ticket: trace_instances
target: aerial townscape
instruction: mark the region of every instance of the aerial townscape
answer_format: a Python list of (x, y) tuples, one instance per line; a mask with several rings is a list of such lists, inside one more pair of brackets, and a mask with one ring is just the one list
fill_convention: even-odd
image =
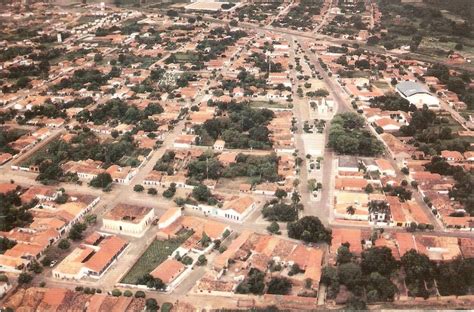
[(474, 309), (474, 4), (472, 0), (113, 0), (0, 0), (0, 311), (113, 311), (186, 311), (435, 310)]

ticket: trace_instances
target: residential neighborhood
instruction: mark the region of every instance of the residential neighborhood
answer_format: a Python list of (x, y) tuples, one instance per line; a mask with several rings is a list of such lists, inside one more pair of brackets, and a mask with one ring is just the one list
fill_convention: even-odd
[(400, 310), (435, 310), (472, 309), (474, 302), (474, 88), (472, 3), (468, 0), (352, 0), (191, 1), (121, 0), (107, 1), (0, 1), (0, 178), (0, 311), (212, 311)]

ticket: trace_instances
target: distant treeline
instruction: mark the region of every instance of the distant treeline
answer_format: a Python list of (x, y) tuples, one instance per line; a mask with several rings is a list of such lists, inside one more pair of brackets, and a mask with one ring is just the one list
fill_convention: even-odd
[(442, 0), (423, 0), (423, 2), (434, 6), (440, 9), (448, 10), (463, 17), (468, 21), (474, 17), (474, 4), (472, 0), (448, 0), (450, 1)]

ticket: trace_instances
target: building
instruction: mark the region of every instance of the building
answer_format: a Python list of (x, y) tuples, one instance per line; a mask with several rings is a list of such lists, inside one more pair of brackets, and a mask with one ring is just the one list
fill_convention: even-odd
[(126, 241), (114, 235), (106, 235), (95, 232), (85, 239), (83, 244), (76, 248), (60, 263), (56, 267), (52, 272), (53, 276), (58, 279), (79, 280), (87, 276), (94, 278), (100, 278), (115, 261), (125, 249), (128, 246)]
[(457, 151), (442, 150), (444, 151), (441, 151), (441, 157), (445, 158), (448, 162), (451, 161), (456, 162), (465, 160), (464, 159), (464, 155)]
[(186, 267), (183, 263), (174, 259), (169, 258), (157, 266), (150, 274), (152, 277), (161, 279), (166, 286), (166, 289), (169, 290), (172, 286), (173, 282), (175, 282), (178, 277), (185, 271)]
[(338, 158), (338, 171), (341, 172), (350, 172), (355, 173), (359, 172), (360, 165), (356, 157), (346, 156), (342, 156)]
[(225, 141), (223, 140), (217, 139), (219, 140), (216, 140), (213, 146), (214, 151), (223, 151), (225, 146)]
[(211, 206), (202, 204), (196, 205), (186, 205), (186, 207), (196, 210), (202, 213), (206, 216), (209, 216), (228, 220), (241, 223), (256, 207), (256, 203), (251, 196), (246, 196), (238, 197), (236, 196), (230, 200), (225, 202), (222, 207)]
[(440, 102), (438, 98), (434, 96), (421, 84), (416, 82), (408, 81), (403, 81), (396, 85), (396, 90), (400, 95), (418, 108), (422, 108), (426, 104), (428, 108), (438, 110), (436, 109), (440, 109)]
[(376, 159), (375, 162), (378, 168), (380, 173), (385, 176), (396, 177), (396, 173), (395, 169), (389, 161), (384, 159)]
[(176, 221), (182, 214), (181, 208), (179, 207), (170, 207), (160, 218), (158, 224), (158, 229), (162, 229), (167, 227)]
[(103, 219), (103, 230), (116, 233), (133, 236), (142, 236), (155, 217), (154, 209), (150, 207), (146, 207), (122, 204), (119, 204), (106, 213)]

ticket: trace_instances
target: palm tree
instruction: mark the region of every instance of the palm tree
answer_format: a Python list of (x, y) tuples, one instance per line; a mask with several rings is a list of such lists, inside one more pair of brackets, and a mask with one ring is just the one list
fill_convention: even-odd
[(374, 201), (374, 200), (369, 203), (369, 213), (374, 214), (384, 214), (386, 219), (387, 218), (388, 218), (390, 214), (390, 209), (388, 204), (384, 201)]
[(353, 205), (349, 206), (346, 208), (346, 212), (350, 215), (354, 215), (355, 214), (355, 210), (353, 206), (351, 206)]
[(291, 199), (294, 205), (298, 204), (300, 202), (301, 198), (300, 194), (295, 190), (292, 194), (292, 195)]

